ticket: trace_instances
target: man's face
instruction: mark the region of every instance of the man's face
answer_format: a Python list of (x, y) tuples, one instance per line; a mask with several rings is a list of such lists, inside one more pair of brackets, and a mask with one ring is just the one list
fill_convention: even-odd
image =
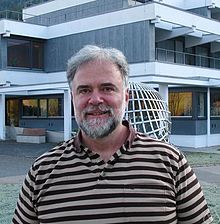
[(109, 135), (113, 131), (120, 126), (122, 121), (125, 109), (128, 99), (128, 90), (124, 88), (122, 77), (120, 72), (116, 65), (110, 62), (106, 61), (92, 61), (82, 65), (78, 69), (72, 82), (72, 89), (73, 103), (75, 111), (76, 120), (81, 130), (88, 136), (95, 139), (104, 137)]

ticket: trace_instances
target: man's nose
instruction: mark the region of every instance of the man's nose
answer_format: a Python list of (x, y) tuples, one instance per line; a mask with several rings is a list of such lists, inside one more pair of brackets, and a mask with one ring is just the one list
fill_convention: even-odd
[(97, 105), (103, 102), (103, 100), (102, 93), (101, 95), (98, 91), (94, 91), (90, 96), (89, 101), (90, 104)]

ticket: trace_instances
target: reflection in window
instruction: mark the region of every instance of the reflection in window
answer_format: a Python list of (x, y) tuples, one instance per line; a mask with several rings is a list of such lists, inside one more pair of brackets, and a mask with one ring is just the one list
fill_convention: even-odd
[(39, 102), (39, 116), (42, 117), (47, 117), (47, 99), (40, 99)]
[(205, 115), (205, 93), (198, 93), (197, 102), (197, 116), (200, 117), (204, 117)]
[(58, 98), (54, 98), (56, 99), (48, 99), (48, 116), (51, 117), (61, 116), (63, 115), (62, 112), (62, 99)]
[(8, 39), (7, 52), (7, 65), (13, 67), (31, 68), (38, 69), (43, 69), (43, 43), (41, 42), (33, 41), (29, 40), (13, 39)]
[(41, 118), (52, 117), (58, 117), (63, 116), (63, 99), (59, 98), (46, 98), (44, 99), (23, 99), (22, 102), (22, 117), (37, 117)]
[(36, 117), (38, 116), (38, 103), (37, 99), (24, 99), (26, 100), (22, 100), (22, 111), (23, 116), (27, 116)]
[(192, 116), (192, 92), (170, 92), (169, 95), (169, 109), (171, 113), (171, 116)]
[(42, 69), (43, 67), (43, 44), (39, 42), (40, 43), (36, 42), (33, 42), (32, 45), (32, 57), (33, 55), (32, 62), (32, 67), (36, 69)]
[(22, 67), (29, 68), (30, 66), (30, 42), (25, 40), (21, 40), (11, 39), (9, 40), (8, 41), (8, 49), (7, 53), (8, 61), (8, 66), (17, 67)]
[(211, 90), (210, 97), (210, 110), (211, 116), (220, 116), (220, 91), (217, 91)]

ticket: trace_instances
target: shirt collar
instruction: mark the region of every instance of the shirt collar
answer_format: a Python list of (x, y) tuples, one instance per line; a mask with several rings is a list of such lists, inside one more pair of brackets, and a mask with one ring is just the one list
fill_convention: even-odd
[[(131, 125), (127, 120), (123, 120), (122, 124), (128, 128), (129, 130), (129, 135), (125, 142), (124, 143), (124, 147), (125, 145), (126, 149), (130, 148), (135, 138), (135, 131), (133, 127)], [(81, 152), (85, 147), (82, 143), (82, 133), (80, 129), (79, 131), (75, 137), (74, 139), (74, 143), (76, 150), (76, 152)]]

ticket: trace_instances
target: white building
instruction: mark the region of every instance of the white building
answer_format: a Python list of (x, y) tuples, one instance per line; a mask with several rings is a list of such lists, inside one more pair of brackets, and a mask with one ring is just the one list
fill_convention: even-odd
[(64, 133), (64, 139), (68, 139), (71, 135), (71, 131), (77, 128), (71, 108), (71, 100), (65, 73), (67, 59), (86, 44), (95, 44), (106, 46), (116, 47), (124, 52), (130, 65), (131, 80), (148, 83), (157, 88), (169, 105), (172, 117), (172, 128), (171, 143), (181, 146), (196, 147), (202, 147), (220, 145), (220, 8), (220, 0), (160, 0), (154, 1), (130, 0), (54, 0), (36, 5), (32, 5), (23, 9), (22, 20), (16, 21), (9, 18), (1, 18), (0, 23), (0, 113), (0, 139), (13, 138), (12, 130), (19, 132), (19, 128), (28, 127), (42, 127), (48, 130), (48, 140), (53, 142), (53, 136), (57, 133)]

